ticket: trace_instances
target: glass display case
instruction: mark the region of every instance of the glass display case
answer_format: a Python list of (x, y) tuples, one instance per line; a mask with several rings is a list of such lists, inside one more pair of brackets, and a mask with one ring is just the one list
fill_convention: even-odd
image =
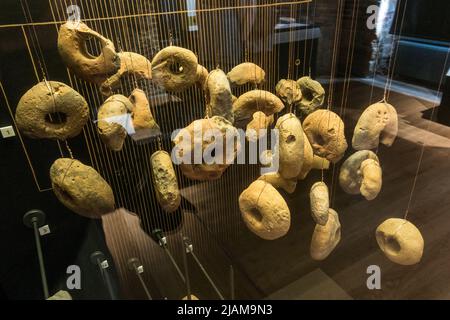
[(0, 99), (2, 210), (0, 218), (3, 258), (0, 268), (0, 292), (5, 299), (86, 299), (211, 300), (258, 299), (290, 300), (329, 299), (449, 299), (449, 153), (450, 147), (449, 106), (450, 33), (444, 13), (450, 10), (447, 1), (438, 1), (430, 7), (427, 1), (389, 0), (52, 0), (3, 0), (0, 6)]

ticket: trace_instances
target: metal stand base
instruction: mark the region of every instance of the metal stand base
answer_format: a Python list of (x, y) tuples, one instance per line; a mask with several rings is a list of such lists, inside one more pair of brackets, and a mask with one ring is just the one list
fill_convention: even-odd
[(130, 258), (127, 263), (128, 267), (130, 271), (136, 271), (136, 269), (140, 264), (140, 263), (139, 259), (135, 258)]
[(103, 252), (97, 251), (96, 251), (90, 255), (90, 260), (92, 264), (97, 265), (105, 260), (106, 260), (106, 258)]
[[(94, 251), (90, 256), (90, 262), (98, 267), (101, 275), (105, 284), (107, 290), (110, 296), (111, 300), (117, 300), (117, 295), (116, 297), (115, 291), (113, 287), (111, 278), (108, 270), (108, 266), (106, 257), (104, 253), (100, 251)], [(105, 264), (102, 263), (105, 262)]]
[(46, 216), (44, 212), (40, 210), (36, 209), (35, 209), (28, 211), (23, 217), (23, 221), (24, 225), (30, 228), (34, 227), (33, 223), (37, 223), (36, 224), (38, 228), (44, 225), (45, 224)]
[(35, 241), (38, 258), (42, 284), (43, 288), (44, 297), (46, 300), (49, 296), (48, 284), (46, 276), (44, 260), (40, 241), (39, 228), (45, 224), (46, 216), (44, 212), (38, 209), (34, 209), (27, 212), (23, 217), (23, 221), (24, 225), (32, 229), (34, 234)]

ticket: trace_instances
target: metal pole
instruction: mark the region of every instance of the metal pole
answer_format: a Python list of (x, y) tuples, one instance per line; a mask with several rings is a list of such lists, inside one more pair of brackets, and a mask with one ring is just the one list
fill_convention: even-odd
[(178, 265), (173, 257), (171, 253), (165, 245), (163, 248), (164, 249), (166, 253), (169, 257), (172, 263), (176, 270), (183, 282), (186, 282), (186, 280)]
[(47, 281), (45, 268), (42, 250), (40, 241), (40, 237), (36, 218), (33, 218), (33, 222), (32, 220), (33, 226), (35, 239), (37, 252), (38, 256), (40, 271), (41, 278), (43, 289), (45, 299), (49, 298), (49, 293)]
[(102, 260), (101, 262), (99, 258), (97, 262), (102, 274), (104, 280), (109, 293), (111, 298), (111, 300), (117, 300), (117, 298), (114, 292), (114, 291), (111, 280), (110, 275), (107, 269), (102, 267)]
[(43, 290), (44, 296), (46, 300), (49, 296), (49, 293), (44, 261), (41, 244), (40, 240), (39, 227), (43, 226), (45, 222), (45, 213), (40, 210), (35, 209), (29, 211), (24, 215), (23, 220), (24, 224), (29, 228), (33, 228), (35, 241), (39, 264), (40, 273)]
[(191, 289), (189, 273), (187, 257), (187, 251), (188, 253), (191, 247), (192, 249), (192, 245), (190, 248), (189, 245), (186, 243), (187, 239), (188, 238), (183, 237), (183, 259), (185, 271), (186, 279), (187, 294), (187, 299), (190, 300), (192, 299), (191, 293)]
[(148, 299), (148, 300), (152, 300), (152, 297), (147, 287), (141, 274), (145, 271), (142, 264), (140, 263), (139, 259), (134, 257), (135, 258), (130, 258), (128, 261), (128, 265), (130, 270), (134, 271), (138, 278), (143, 288)]
[(207, 279), (213, 288), (220, 298), (221, 300), (225, 300), (224, 296), (221, 293), (218, 288), (215, 284), (211, 277), (209, 275), (206, 270), (198, 259), (194, 252), (191, 252), (192, 256), (196, 262)]
[(150, 293), (140, 273), (136, 272), (138, 273), (136, 273), (139, 280), (145, 292), (148, 299), (148, 300), (152, 300), (151, 294)]
[(91, 257), (91, 262), (99, 267), (100, 272), (105, 284), (111, 299), (112, 300), (116, 300), (118, 299), (114, 291), (111, 279), (109, 273), (107, 269), (109, 266), (108, 262), (105, 257), (105, 256), (102, 252), (98, 251), (92, 253), (90, 259)]
[(235, 300), (235, 288), (234, 273), (234, 269), (232, 265), (230, 265), (230, 286), (231, 296), (231, 300)]
[(163, 235), (162, 230), (158, 229), (155, 229), (152, 233), (153, 235), (157, 240), (159, 244), (164, 250), (170, 259), (170, 260), (183, 282), (187, 282), (181, 271), (173, 256), (167, 247), (167, 238)]
[(183, 239), (185, 246), (185, 253), (190, 253), (201, 270), (213, 288), (220, 298), (221, 300), (225, 300), (224, 297), (204, 267), (195, 254), (193, 250), (193, 246), (189, 238), (185, 237)]

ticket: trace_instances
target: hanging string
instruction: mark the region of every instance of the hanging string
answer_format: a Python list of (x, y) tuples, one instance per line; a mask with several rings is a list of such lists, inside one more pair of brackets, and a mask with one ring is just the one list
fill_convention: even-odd
[(293, 39), (293, 28), (292, 24), (293, 14), (293, 6), (291, 3), (290, 8), (290, 19), (289, 32), (289, 36), (288, 63), (288, 73), (287, 78), (289, 79), (293, 79), (293, 69), (292, 65), (293, 55), (292, 49)]
[(35, 50), (39, 66), (42, 73), (42, 77), (45, 78), (48, 73), (44, 55), (42, 49), (40, 45), (35, 26), (34, 25), (33, 20), (30, 9), (29, 8), (28, 1), (26, 0), (20, 0), (21, 5), (25, 18), (26, 22), (31, 24), (32, 35), (31, 40), (33, 45), (33, 49)]
[(331, 70), (329, 89), (327, 104), (327, 110), (330, 110), (333, 101), (334, 91), (334, 80), (336, 69), (337, 60), (338, 52), (338, 48), (340, 32), (341, 25), (343, 14), (343, 6), (342, 4), (343, 0), (338, 0), (337, 7), (338, 7), (337, 14), (334, 39), (333, 46), (333, 52)]
[[(311, 68), (313, 53), (314, 46), (311, 44), (308, 67), (309, 70), (308, 75), (309, 77), (313, 76), (311, 74)], [(317, 1), (314, 1), (313, 17), (312, 28), (316, 29), (315, 21), (316, 23), (316, 11)], [(314, 39), (310, 40), (313, 41), (313, 40)]]
[[(164, 24), (160, 16), (158, 15), (153, 22), (155, 24), (159, 27), (156, 28), (156, 33), (152, 34), (153, 27), (147, 22), (147, 32), (153, 36), (157, 36), (157, 41), (152, 42), (153, 51), (157, 52), (164, 46), (163, 42), (166, 38), (168, 32), (163, 29)], [(143, 218), (144, 222), (147, 226), (150, 226), (150, 215), (153, 215), (154, 219), (156, 218), (156, 223), (160, 225), (164, 224), (164, 220), (159, 214), (155, 215), (153, 214), (155, 206), (155, 201), (153, 193), (151, 198), (147, 196), (147, 203), (151, 200), (150, 206), (152, 211), (145, 214)], [(149, 146), (151, 145), (146, 144), (144, 149), (146, 154), (147, 159), (149, 159), (148, 155), (152, 154), (154, 149), (163, 150), (163, 144), (161, 136), (164, 131), (162, 126), (161, 128), (161, 135), (158, 135), (156, 141), (156, 145)], [(149, 5), (146, 8), (147, 12), (163, 12), (159, 7), (159, 2), (152, 4), (151, 2), (143, 1)], [(154, 112), (155, 119), (162, 117), (161, 114), (164, 112), (158, 112), (156, 106), (153, 108)], [(162, 103), (162, 97), (157, 94), (155, 104), (160, 106)], [(169, 45), (173, 44), (172, 32), (169, 29)], [(146, 162), (148, 172), (151, 172), (152, 169), (150, 164)], [(170, 27), (169, 26), (166, 19), (164, 20), (165, 24), (166, 30)], [(143, 5), (141, 2), (141, 6)]]
[[(411, 208), (412, 201), (416, 186), (421, 167), (423, 160), (426, 144), (423, 140), (420, 144), (422, 145), (421, 148), (419, 159), (412, 186), (404, 216), (405, 221), (406, 220)], [(439, 94), (441, 91), (443, 82), (444, 82), (445, 75), (447, 71), (445, 67), (449, 59), (450, 51), (450, 47), (447, 52), (445, 61), (443, 65), (443, 69), (437, 91), (436, 92), (436, 100), (440, 99), (439, 98)], [(433, 121), (434, 113), (438, 105), (435, 105), (432, 110), (429, 122), (426, 131), (429, 132), (431, 128)]]
[[(32, 34), (31, 35), (31, 40), (32, 46), (30, 46), (27, 35), (23, 26), (22, 25), (22, 30), (25, 40), (25, 41), (35, 73), (37, 81), (41, 81), (39, 76), (37, 70), (34, 60), (32, 51), (34, 51), (36, 56), (37, 60), (43, 79), (46, 80), (48, 75), (47, 67), (46, 65), (44, 56), (39, 40), (27, 0), (20, 0), (21, 5), (22, 9), (25, 19), (25, 21), (31, 25)], [(61, 157), (63, 157), (63, 153), (60, 142), (61, 141), (57, 140), (57, 144)], [(52, 116), (53, 115), (49, 114), (49, 119), (52, 123), (54, 121)], [(58, 115), (60, 122), (62, 118)]]
[[(337, 7), (337, 12), (335, 32), (333, 46), (333, 53), (331, 69), (329, 89), (327, 103), (327, 109), (329, 112), (325, 115), (328, 115), (328, 120), (327, 127), (328, 129), (330, 125), (331, 115), (331, 107), (333, 99), (334, 91), (334, 80), (336, 68), (336, 64), (338, 52), (339, 34), (340, 36), (341, 25), (343, 14), (343, 0), (338, 0)], [(322, 164), (321, 172), (322, 171), (321, 175), (324, 176), (324, 169)], [(333, 164), (333, 174), (334, 172), (334, 166)], [(324, 119), (320, 119), (319, 123), (320, 122)]]
[[(390, 93), (390, 89), (392, 85), (393, 78), (395, 70), (396, 59), (399, 46), (399, 42), (395, 47), (395, 32), (392, 37), (392, 40), (390, 56), (391, 58), (389, 62), (388, 69), (388, 73), (384, 90), (383, 97), (382, 101), (385, 102), (387, 101)], [(405, 0), (405, 3), (400, 26), (400, 34), (399, 38), (401, 38), (401, 35), (406, 14), (406, 9), (408, 4), (408, 0)], [(399, 0), (398, 2), (398, 6), (397, 10), (399, 10), (401, 1)], [(397, 15), (396, 19), (396, 21), (398, 17)], [(395, 50), (395, 55), (394, 52), (394, 48)]]
[[(138, 202), (140, 207), (140, 216), (145, 216), (151, 213), (149, 209), (146, 197), (141, 191), (140, 193), (138, 186), (142, 186), (142, 177), (146, 176), (143, 171), (142, 166), (138, 164), (135, 160), (141, 157), (141, 155), (137, 148), (133, 145), (126, 149), (127, 160), (131, 163), (135, 163), (134, 168), (138, 176), (132, 175), (133, 181), (139, 194), (138, 198)], [(131, 19), (123, 19), (120, 24), (121, 34), (125, 41), (125, 45), (130, 49), (127, 50), (132, 50), (135, 52), (141, 52), (140, 48), (138, 49), (139, 44), (135, 37), (136, 33), (134, 32), (130, 32), (132, 22)], [(122, 0), (118, 2), (116, 9), (120, 14), (127, 14), (127, 9), (125, 6), (125, 2)], [(126, 83), (126, 87), (130, 90), (134, 90), (134, 85), (132, 77), (127, 79)], [(129, 139), (130, 143), (133, 142)], [(146, 157), (147, 160), (150, 157)]]
[[(150, 197), (143, 195), (144, 199), (144, 208), (146, 212), (143, 215), (143, 220), (146, 221), (146, 224), (149, 225), (149, 216), (152, 215), (154, 216), (153, 212), (157, 210), (155, 201), (150, 202)], [(140, 156), (144, 155), (144, 159), (148, 159), (145, 162), (147, 172), (151, 172), (153, 169), (149, 163), (149, 160), (154, 152), (149, 148), (148, 144), (145, 144), (145, 148), (140, 148), (136, 150)], [(135, 27), (134, 32), (130, 32), (133, 34), (134, 46), (134, 50), (136, 50), (136, 45), (140, 53), (142, 54), (145, 50), (138, 34), (139, 36), (140, 32), (138, 28), (138, 24), (135, 17), (134, 23)], [(162, 144), (161, 135), (158, 135), (156, 141), (157, 139), (158, 151), (164, 150)], [(163, 223), (163, 219), (160, 219), (159, 215), (156, 215), (158, 219), (157, 220), (159, 224)], [(132, 10), (132, 12), (136, 12), (136, 9), (134, 7), (134, 3), (132, 3), (132, 8), (128, 10)], [(154, 107), (154, 117), (156, 117), (158, 112)], [(164, 132), (164, 127), (160, 126), (161, 132)], [(150, 30), (148, 26), (146, 30)], [(165, 220), (164, 223), (168, 223)], [(138, 21), (141, 23), (143, 21)], [(147, 51), (147, 55), (149, 54)]]
[[(116, 185), (121, 186), (121, 178), (125, 177), (122, 175), (117, 177), (117, 172), (123, 173), (124, 171), (123, 166), (119, 168), (119, 163), (117, 160), (119, 155), (111, 152), (105, 145), (103, 142), (98, 140), (98, 127), (91, 122), (92, 135), (96, 141), (96, 148), (100, 149), (99, 156), (102, 166), (101, 168), (103, 173), (109, 181), (113, 181)], [(100, 97), (97, 87), (90, 83), (83, 82), (86, 92), (89, 92), (88, 96), (94, 100), (89, 104), (92, 106), (102, 106), (104, 99), (101, 95)], [(96, 2), (91, 2), (85, 1), (85, 3), (80, 3), (82, 12), (89, 17), (107, 16), (103, 11), (101, 14)], [(97, 20), (92, 23), (94, 29), (105, 36), (111, 38), (113, 35), (107, 32), (106, 27)], [(88, 44), (90, 52), (100, 52), (101, 49), (97, 41), (91, 41), (86, 44)], [(116, 188), (115, 190), (123, 204), (126, 198), (126, 192)], [(96, 108), (92, 108), (93, 118), (97, 118), (97, 112)], [(62, 11), (64, 12), (62, 1), (60, 2)]]
[[(140, 193), (138, 200), (140, 208), (139, 212), (139, 216), (144, 225), (148, 225), (148, 215), (152, 213), (155, 208), (151, 204), (149, 209), (148, 197), (143, 194), (138, 188), (137, 183), (141, 186), (141, 182), (138, 178), (134, 183), (138, 192)], [(131, 20), (126, 20), (121, 22), (121, 28), (115, 30), (121, 30), (121, 36), (125, 38), (125, 45), (129, 48), (136, 52), (141, 53), (141, 50), (136, 50), (136, 38), (134, 37), (136, 33), (132, 31), (133, 37), (130, 36), (130, 28), (132, 23)], [(133, 145), (130, 151), (127, 155), (131, 163), (137, 163), (136, 159), (142, 158), (141, 149)], [(131, 91), (137, 88), (137, 80), (130, 76), (125, 82), (125, 86)], [(114, 9), (122, 14), (126, 14), (126, 10), (123, 2), (115, 6)], [(149, 154), (146, 154), (144, 158), (145, 159), (144, 164), (145, 164), (147, 173), (151, 172), (148, 167), (148, 162), (150, 158)], [(142, 167), (138, 165), (138, 173), (140, 177), (146, 176), (142, 169)]]
[[(83, 133), (85, 141), (87, 147), (90, 160), (91, 165), (92, 164), (96, 163), (96, 155), (91, 152), (91, 149), (90, 144), (88, 140), (88, 136), (87, 135), (89, 134), (88, 129), (87, 130), (85, 126), (83, 129)], [(56, 18), (55, 11), (52, 4), (51, 0), (48, 0), (48, 4), (51, 12), (52, 18), (55, 23), (55, 25), (54, 23), (56, 33), (58, 33), (58, 27), (56, 23)], [(68, 68), (66, 68), (67, 74), (69, 80), (70, 86), (76, 90), (77, 92), (81, 92), (80, 91), (77, 85), (74, 85), (73, 81), (72, 81), (70, 73)], [(72, 2), (71, 0), (71, 4), (73, 4)]]
[[(384, 88), (383, 97), (378, 103), (382, 103), (387, 104), (390, 95), (391, 89), (395, 68), (398, 50), (399, 46), (399, 41), (395, 46), (395, 35), (397, 34), (397, 30), (399, 30), (399, 39), (401, 38), (403, 27), (406, 9), (408, 1), (409, 0), (405, 0), (405, 5), (401, 20), (399, 29), (398, 29), (398, 20), (399, 14), (396, 15), (394, 25), (394, 29), (391, 46), (390, 57), (386, 79), (386, 83)], [(400, 5), (401, 1), (399, 0), (397, 3), (396, 13), (400, 11)], [(378, 155), (380, 145), (378, 144), (375, 151), (375, 154)]]
[(309, 3), (307, 3), (306, 8), (306, 27), (305, 34), (304, 49), (303, 66), (303, 70), (302, 75), (305, 75), (306, 70), (305, 70), (307, 63), (307, 51), (308, 53), (307, 47), (309, 32)]
[[(89, 151), (91, 148), (97, 152), (90, 153), (91, 157), (91, 162), (99, 169), (99, 161), (103, 162), (102, 156), (105, 152), (102, 152), (103, 144), (97, 142), (97, 146), (95, 148), (93, 147), (95, 142), (91, 139), (96, 138), (98, 142), (98, 138), (96, 129), (94, 129), (92, 123), (88, 123), (85, 127), (84, 131), (86, 143)], [(50, 7), (52, 12), (53, 19), (56, 21), (55, 11), (60, 17), (59, 8), (60, 7), (64, 15), (64, 10), (67, 6), (67, 2), (65, 2), (64, 6), (62, 1), (60, 1), (60, 5), (56, 7), (56, 10), (54, 10), (52, 5), (49, 0)], [(119, 183), (119, 188), (115, 188), (115, 196), (119, 203), (123, 203), (123, 197), (120, 185)], [(67, 71), (71, 85), (76, 88), (77, 92), (81, 92), (77, 81), (73, 82), (68, 68)], [(105, 177), (106, 172), (106, 179), (110, 181), (116, 180), (110, 178), (110, 171), (103, 171), (101, 176)], [(91, 90), (91, 94), (84, 95), (88, 101), (91, 99), (90, 98), (95, 96), (95, 94), (92, 90), (92, 85), (90, 85)], [(88, 86), (85, 82), (83, 82), (87, 92), (89, 91)], [(90, 102), (89, 105), (96, 105), (96, 103)], [(81, 7), (83, 7), (83, 3), (79, 3)], [(83, 10), (82, 13), (89, 13)], [(66, 19), (58, 18), (61, 21)], [(125, 281), (129, 281), (126, 278)], [(57, 30), (56, 23), (55, 25)]]
[(68, 151), (71, 159), (74, 159), (72, 151), (69, 145), (67, 140), (65, 140), (65, 144)]
[[(340, 108), (339, 115), (342, 120), (342, 125), (345, 121), (345, 117), (348, 99), (353, 63), (355, 43), (357, 28), (358, 19), (357, 18), (359, 13), (360, 1), (358, 0), (353, 0), (353, 3), (351, 19), (351, 26), (349, 35), (348, 47), (346, 61), (346, 67), (344, 75), (343, 88), (343, 92), (341, 100), (341, 104)], [(336, 166), (337, 165), (333, 164), (332, 178), (331, 189), (331, 203), (333, 207), (337, 188), (336, 185), (338, 181)], [(341, 122), (339, 122), (338, 129), (339, 133), (341, 129)]]
[[(141, 43), (138, 37), (135, 36), (140, 32), (136, 29), (135, 32), (130, 32), (132, 24), (132, 20), (122, 21), (121, 27), (123, 35), (127, 41), (127, 46), (131, 49), (136, 52), (142, 53)], [(139, 192), (140, 194), (139, 199), (141, 208), (141, 216), (145, 217), (153, 212), (157, 211), (157, 207), (148, 202), (148, 198), (143, 192)], [(137, 148), (134, 146), (130, 148), (130, 160), (131, 162), (135, 159), (142, 157), (141, 148)], [(127, 7), (125, 7), (125, 2), (122, 0), (119, 5), (119, 11), (125, 14), (134, 10), (129, 8), (129, 2), (127, 2)], [(141, 165), (137, 164), (138, 172), (140, 177), (145, 177), (146, 176)], [(128, 77), (128, 87), (133, 89), (133, 79)], [(158, 150), (163, 150), (161, 141), (158, 138)], [(140, 179), (136, 178), (136, 184), (142, 185), (142, 178)], [(151, 154), (146, 153), (145, 156), (146, 161), (151, 158)]]

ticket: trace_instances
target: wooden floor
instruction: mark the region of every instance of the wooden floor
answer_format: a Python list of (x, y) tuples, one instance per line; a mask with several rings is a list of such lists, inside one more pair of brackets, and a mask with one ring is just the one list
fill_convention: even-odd
[[(183, 266), (183, 256), (181, 252), (181, 234), (189, 236), (192, 240), (198, 256), (226, 298), (231, 298), (230, 265), (235, 273), (235, 297), (244, 299), (265, 298), (318, 269), (330, 279), (353, 299), (450, 299), (450, 128), (423, 119), (423, 113), (433, 107), (430, 103), (392, 92), (389, 102), (395, 106), (400, 116), (399, 135), (393, 146), (389, 148), (381, 146), (378, 153), (383, 169), (383, 189), (375, 200), (369, 202), (360, 196), (349, 196), (340, 189), (336, 181), (339, 165), (327, 172), (325, 180), (332, 190), (333, 198), (332, 206), (339, 214), (342, 227), (342, 240), (333, 253), (323, 262), (315, 262), (309, 256), (309, 247), (314, 225), (310, 216), (308, 195), (311, 185), (320, 179), (320, 172), (312, 172), (306, 180), (299, 183), (293, 195), (283, 194), (291, 210), (292, 222), (290, 231), (285, 237), (274, 241), (263, 241), (249, 232), (241, 220), (237, 200), (239, 194), (258, 174), (258, 169), (245, 166), (231, 166), (219, 181), (211, 183), (201, 183), (182, 190), (183, 196), (196, 206), (197, 212), (185, 212), (185, 223), (179, 233), (169, 236), (176, 262)], [(422, 261), (418, 265), (406, 267), (393, 264), (383, 256), (375, 241), (375, 229), (384, 219), (403, 216), (407, 207), (423, 141), (426, 146), (408, 219), (420, 229), (425, 240), (425, 249)], [(161, 297), (178, 299), (185, 295), (185, 285), (177, 278), (168, 258), (157, 245), (143, 247), (136, 244), (139, 250), (134, 255), (149, 256), (146, 268), (162, 292)], [(382, 97), (382, 90), (375, 89), (373, 99), (369, 101), (371, 87), (356, 82), (351, 84), (344, 117), (347, 140), (351, 141), (354, 126), (363, 109)], [(189, 272), (193, 288), (200, 299), (214, 299), (218, 298), (194, 261), (188, 257)], [(368, 290), (366, 284), (367, 277), (366, 270), (369, 265), (378, 265), (382, 271), (381, 290)], [(128, 271), (122, 268), (123, 287), (128, 298), (142, 297), (142, 290), (133, 282), (127, 281)], [(109, 244), (117, 264), (123, 264), (126, 259), (117, 254), (125, 250), (121, 244)], [(111, 220), (104, 232), (112, 238), (112, 230), (126, 229), (126, 224)], [(337, 107), (335, 111), (339, 112), (341, 98), (336, 97)], [(302, 292), (292, 293), (288, 296), (302, 296)], [(349, 148), (346, 158), (354, 151)], [(307, 293), (310, 288), (303, 288)], [(168, 284), (175, 281), (177, 285)]]

